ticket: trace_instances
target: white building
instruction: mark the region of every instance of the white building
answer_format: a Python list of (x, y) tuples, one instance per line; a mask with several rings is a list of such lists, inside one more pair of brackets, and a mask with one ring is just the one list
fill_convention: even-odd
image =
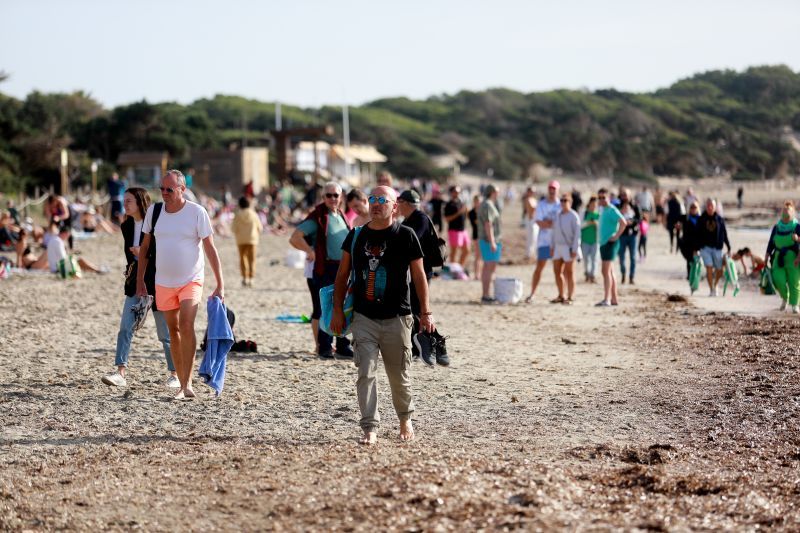
[(333, 145), (329, 151), (330, 170), (333, 176), (348, 182), (354, 186), (362, 186), (375, 179), (379, 166), (387, 161), (387, 157), (379, 152), (373, 145), (351, 145), (345, 157), (345, 147), (338, 145)]

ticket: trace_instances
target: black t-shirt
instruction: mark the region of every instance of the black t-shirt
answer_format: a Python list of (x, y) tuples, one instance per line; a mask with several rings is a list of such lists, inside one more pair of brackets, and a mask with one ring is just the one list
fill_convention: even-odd
[[(432, 221), (427, 215), (418, 209), (403, 221), (402, 225), (406, 226), (412, 229), (417, 237), (421, 247), (424, 242), (426, 242), (426, 238), (430, 238), (430, 234), (432, 233)], [(428, 263), (427, 258), (423, 258), (424, 264), (424, 269), (427, 274), (432, 273), (433, 269)]]
[[(459, 200), (449, 200), (444, 208), (444, 214), (446, 218), (459, 212), (463, 207), (463, 203)], [(465, 228), (465, 222), (466, 216), (462, 214), (448, 221), (448, 229), (454, 231), (463, 231)]]
[[(354, 294), (354, 311), (375, 320), (411, 315), (409, 290), (410, 280), (409, 266), (412, 261), (423, 257), (421, 247), (414, 231), (395, 222), (389, 228), (382, 230), (374, 230), (365, 225), (360, 232), (353, 249), (352, 264), (355, 271)], [(342, 245), (342, 250), (350, 253), (352, 240), (355, 230), (351, 230)]]
[(431, 217), (435, 225), (441, 229), (442, 225), (442, 207), (445, 202), (440, 198), (435, 198), (430, 200), (431, 213)]
[(472, 240), (478, 240), (478, 224), (477, 209), (473, 209), (468, 212), (468, 216), (472, 229)]

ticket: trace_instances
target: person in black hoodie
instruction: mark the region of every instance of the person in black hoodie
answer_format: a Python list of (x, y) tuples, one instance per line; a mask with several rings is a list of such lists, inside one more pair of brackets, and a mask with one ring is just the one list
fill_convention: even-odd
[[(133, 336), (134, 314), (131, 309), (138, 301), (136, 295), (137, 273), (139, 245), (142, 239), (142, 224), (151, 200), (145, 188), (129, 188), (124, 195), (123, 207), (126, 217), (121, 226), (124, 243), (124, 251), (127, 262), (124, 290), (125, 296), (116, 347), (115, 364), (117, 371), (103, 377), (102, 382), (111, 386), (126, 386), (125, 376)], [(153, 313), (158, 337), (162, 344), (170, 376), (166, 383), (169, 388), (180, 388), (171, 354), (169, 331), (165, 316), (153, 306)], [(145, 283), (148, 295), (155, 296), (155, 246), (150, 246), (151, 253), (145, 274)]]
[(670, 191), (668, 196), (666, 222), (666, 228), (670, 236), (670, 253), (673, 253), (673, 244), (676, 253), (679, 247), (675, 241), (680, 239), (680, 229), (679, 222), (684, 215), (681, 203), (679, 198), (675, 191)]
[(687, 275), (688, 280), (690, 276), (692, 263), (698, 254), (701, 247), (700, 240), (700, 225), (699, 227), (700, 213), (699, 205), (696, 201), (688, 207), (688, 214), (684, 216), (676, 226), (680, 237), (678, 241), (678, 245), (682, 254), (686, 261)]
[[(450, 362), (446, 347), (446, 338), (435, 329), (430, 333), (420, 332), (419, 327), (421, 305), (416, 293), (416, 289), (412, 280), (410, 287), (410, 302), (414, 323), (412, 338), (412, 355), (421, 357), (425, 364), (432, 366), (435, 362), (442, 366), (448, 366)], [(433, 237), (433, 228), (434, 224), (431, 218), (419, 209), (420, 197), (415, 190), (405, 190), (399, 196), (397, 202), (397, 212), (404, 217), (402, 224), (412, 229), (420, 242), (424, 253), (431, 244)], [(428, 284), (433, 276), (433, 269), (428, 258), (423, 256), (423, 267)]]

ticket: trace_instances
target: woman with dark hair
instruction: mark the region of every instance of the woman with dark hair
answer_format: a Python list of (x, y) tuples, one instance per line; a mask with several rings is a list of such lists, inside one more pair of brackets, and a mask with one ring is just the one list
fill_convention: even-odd
[[(71, 214), (67, 200), (62, 195), (54, 195), (50, 194), (45, 202), (43, 209), (43, 216), (50, 222), (54, 222), (59, 225), (59, 229), (64, 228), (71, 228), (72, 224), (72, 219)], [(68, 241), (70, 250), (73, 250), (73, 238), (71, 232)]]
[[(117, 371), (102, 378), (103, 383), (112, 386), (126, 386), (125, 376), (134, 330), (135, 316), (131, 309), (138, 303), (136, 289), (139, 246), (143, 238), (142, 229), (144, 218), (150, 203), (149, 195), (145, 189), (135, 187), (127, 190), (124, 195), (123, 207), (126, 217), (120, 227), (124, 241), (124, 251), (127, 262), (124, 290), (125, 296), (116, 347), (115, 364)], [(166, 383), (169, 388), (181, 388), (171, 356), (169, 331), (164, 314), (156, 309), (153, 303), (153, 314), (159, 339), (163, 347), (170, 376)], [(149, 295), (155, 296), (155, 246), (150, 245), (151, 254), (145, 274), (145, 284)]]
[[(634, 284), (635, 271), (636, 267), (636, 248), (639, 230), (639, 223), (641, 219), (640, 211), (637, 206), (631, 203), (630, 191), (627, 189), (621, 189), (619, 197), (620, 203), (619, 210), (625, 219), (626, 225), (625, 230), (619, 239), (620, 245), (619, 257), (621, 274), (621, 284), (625, 283), (627, 273), (629, 284)], [(629, 253), (629, 270), (626, 272), (625, 257)]]
[(345, 218), (352, 227), (362, 226), (370, 221), (370, 218), (366, 194), (359, 189), (353, 188), (347, 193), (345, 206), (346, 206)]

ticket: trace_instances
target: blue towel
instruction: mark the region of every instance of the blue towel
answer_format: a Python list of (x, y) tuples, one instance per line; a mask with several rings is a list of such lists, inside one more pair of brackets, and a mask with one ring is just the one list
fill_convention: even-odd
[(214, 389), (218, 397), (221, 393), (224, 385), (226, 358), (229, 351), (234, 343), (234, 336), (227, 318), (226, 308), (218, 297), (209, 298), (207, 305), (208, 324), (207, 331), (207, 344), (203, 360), (199, 368), (198, 373), (205, 383)]

